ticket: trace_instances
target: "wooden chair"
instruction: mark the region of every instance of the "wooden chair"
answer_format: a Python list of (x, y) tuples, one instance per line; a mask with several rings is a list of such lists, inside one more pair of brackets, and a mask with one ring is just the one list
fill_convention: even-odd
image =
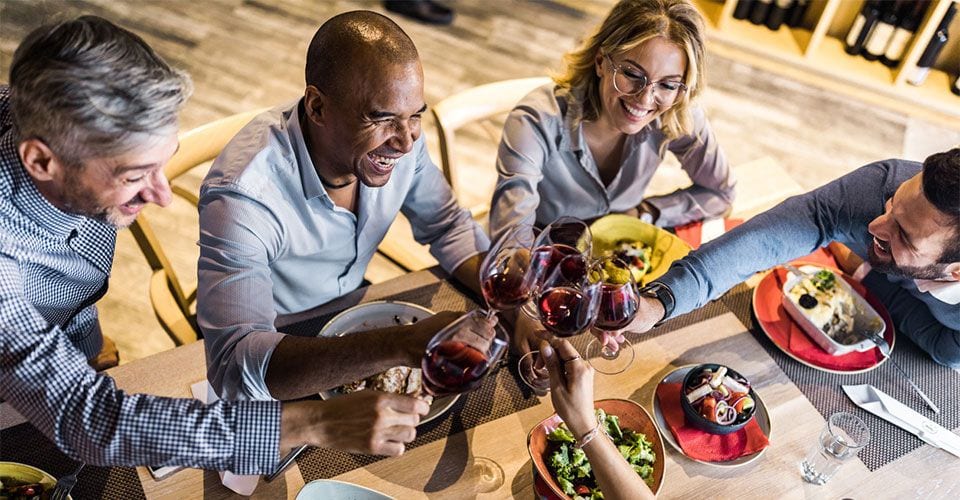
[[(150, 299), (157, 318), (163, 328), (177, 346), (197, 341), (199, 331), (194, 310), (196, 298), (196, 287), (187, 290), (179, 279), (150, 223), (146, 214), (141, 213), (129, 228), (153, 272), (149, 288)], [(198, 193), (174, 182), (179, 178), (196, 167), (211, 162), (238, 131), (263, 110), (257, 110), (236, 114), (201, 126), (180, 135), (180, 148), (164, 168), (164, 172), (171, 184), (172, 192), (196, 207), (198, 203)]]
[[(465, 175), (464, 167), (455, 160), (463, 145), (457, 146), (457, 132), (469, 125), (477, 125), (482, 129), (481, 140), (494, 151), (499, 143), (502, 130), (502, 121), (496, 120), (509, 112), (530, 91), (549, 82), (548, 77), (535, 77), (494, 82), (470, 88), (445, 98), (431, 107), (430, 111), (437, 129), (441, 169), (461, 205), (467, 206), (476, 220), (485, 226), (494, 182), (488, 182), (489, 189), (472, 176)], [(427, 247), (416, 242), (411, 235), (409, 223), (401, 214), (391, 227), (377, 251), (408, 272), (430, 267), (438, 262), (430, 255)], [(477, 163), (494, 178), (495, 156), (480, 155)], [(483, 201), (470, 202), (470, 198)]]
[[(532, 77), (494, 82), (467, 89), (443, 99), (430, 109), (438, 130), (441, 168), (458, 199), (463, 199), (464, 186), (461, 177), (463, 173), (456, 161), (456, 132), (467, 125), (475, 123), (482, 127), (491, 143), (495, 146), (500, 142), (503, 125), (492, 120), (511, 111), (522, 98), (533, 90), (550, 82), (549, 77)], [(483, 193), (486, 201), (469, 207), (475, 219), (484, 218), (489, 211), (491, 193)], [(495, 163), (495, 158), (481, 160), (492, 168)], [(472, 179), (466, 179), (469, 183)]]

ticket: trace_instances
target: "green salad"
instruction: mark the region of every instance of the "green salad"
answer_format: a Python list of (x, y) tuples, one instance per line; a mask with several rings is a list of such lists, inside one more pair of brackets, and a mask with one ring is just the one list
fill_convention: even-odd
[[(565, 424), (561, 423), (557, 429), (548, 434), (548, 439), (553, 445), (549, 454), (548, 465), (553, 472), (557, 482), (566, 494), (577, 500), (584, 499), (602, 499), (603, 495), (598, 486), (585, 452), (574, 447), (575, 439)], [(655, 456), (652, 444), (644, 435), (628, 429), (621, 429), (618, 415), (608, 415), (601, 409), (596, 409), (598, 422), (602, 422), (603, 429), (617, 447), (621, 454), (648, 485), (652, 486)]]

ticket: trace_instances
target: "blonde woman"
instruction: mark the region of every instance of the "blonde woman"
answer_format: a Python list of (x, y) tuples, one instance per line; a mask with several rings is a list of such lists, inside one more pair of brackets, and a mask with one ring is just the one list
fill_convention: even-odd
[[(701, 109), (694, 104), (703, 87), (704, 31), (702, 18), (688, 0), (624, 0), (618, 3), (599, 27), (579, 47), (565, 56), (565, 69), (553, 82), (528, 94), (508, 116), (499, 150), (497, 166), (499, 177), (491, 205), (490, 229), (494, 239), (515, 223), (529, 223), (542, 227), (563, 214), (588, 220), (610, 213), (629, 213), (660, 226), (671, 227), (706, 218), (721, 216), (729, 210), (735, 190), (726, 159)], [(667, 151), (676, 156), (693, 185), (664, 196), (645, 198), (644, 192)]]

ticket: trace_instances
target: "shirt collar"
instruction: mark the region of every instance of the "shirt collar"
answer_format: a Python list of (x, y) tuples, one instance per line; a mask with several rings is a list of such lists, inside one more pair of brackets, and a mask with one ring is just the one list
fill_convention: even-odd
[(12, 127), (0, 140), (0, 153), (3, 169), (8, 171), (12, 181), (9, 186), (10, 191), (8, 195), (16, 206), (32, 221), (58, 237), (66, 239), (87, 220), (85, 216), (67, 213), (57, 208), (42, 195), (27, 172), (21, 161), (17, 149), (20, 137)]
[(583, 108), (582, 103), (582, 92), (561, 87), (557, 87), (557, 99), (564, 109), (562, 110), (563, 118), (563, 128), (566, 133), (561, 135), (559, 149), (569, 151), (582, 151), (584, 140), (582, 134)]
[(306, 199), (321, 197), (328, 198), (327, 194), (320, 183), (320, 179), (307, 148), (300, 120), (303, 109), (303, 99), (301, 98), (292, 108), (287, 119), (287, 128), (290, 141), (293, 147), (300, 173), (303, 191)]

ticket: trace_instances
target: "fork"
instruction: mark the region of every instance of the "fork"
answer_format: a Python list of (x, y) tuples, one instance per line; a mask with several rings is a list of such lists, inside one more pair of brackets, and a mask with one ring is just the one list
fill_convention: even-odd
[(55, 486), (51, 493), (50, 500), (65, 500), (77, 482), (77, 475), (84, 468), (85, 464), (82, 461), (75, 471), (67, 476), (63, 476), (57, 481)]
[(874, 331), (866, 330), (858, 330), (857, 333), (862, 337), (871, 341), (879, 348), (882, 355), (895, 367), (932, 411), (936, 414), (940, 414), (940, 409), (933, 402), (915, 383), (908, 374), (891, 356), (891, 350), (888, 342)]

